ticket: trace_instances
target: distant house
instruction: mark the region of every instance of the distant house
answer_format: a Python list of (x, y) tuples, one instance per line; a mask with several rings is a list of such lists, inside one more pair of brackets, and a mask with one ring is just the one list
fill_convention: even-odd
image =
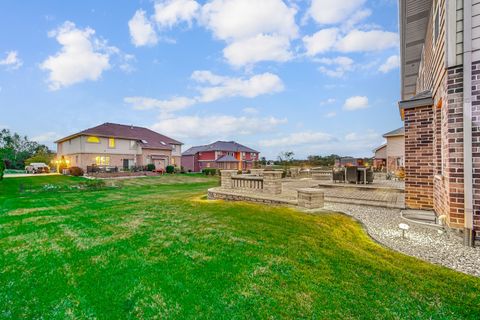
[(405, 133), (404, 126), (395, 130), (388, 132), (382, 136), (387, 140), (385, 152), (386, 154), (386, 166), (387, 172), (393, 172), (404, 166), (405, 150)]
[(57, 156), (69, 161), (71, 166), (77, 166), (84, 169), (88, 166), (94, 165), (127, 169), (134, 166), (144, 166), (148, 164), (154, 164), (157, 169), (163, 169), (168, 165), (180, 166), (181, 160), (181, 149), (182, 143), (173, 139), (146, 128), (128, 125), (109, 123), (104, 124), (84, 130), (55, 141), (57, 145)]
[(196, 146), (185, 151), (182, 155), (182, 165), (184, 169), (194, 172), (198, 172), (206, 168), (231, 169), (236, 169), (247, 170), (253, 168), (254, 162), (259, 160), (259, 152), (255, 150), (233, 141), (218, 141), (208, 145)]
[(379, 169), (386, 169), (387, 165), (387, 145), (386, 143), (382, 145), (373, 150), (374, 155), (373, 162), (373, 167)]

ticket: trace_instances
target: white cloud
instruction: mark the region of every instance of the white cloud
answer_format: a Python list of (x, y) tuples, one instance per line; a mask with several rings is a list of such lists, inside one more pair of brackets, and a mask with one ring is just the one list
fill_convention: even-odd
[(326, 114), (325, 117), (328, 118), (332, 118), (336, 116), (338, 114), (335, 112), (330, 112)]
[(216, 38), (224, 40), (237, 40), (254, 37), (260, 34), (271, 34), (293, 38), (297, 36), (298, 32), (298, 28), (295, 22), (296, 9), (288, 7), (282, 0), (213, 0), (204, 5), (202, 9), (201, 20), (204, 25), (213, 32)]
[(333, 24), (340, 23), (346, 21), (353, 14), (364, 4), (366, 0), (311, 0), (311, 6), (308, 13), (317, 23), (322, 24)]
[(234, 78), (219, 76), (214, 74), (209, 71), (195, 71), (192, 75), (192, 79), (200, 83), (207, 83), (211, 85), (197, 88), (202, 95), (197, 99), (202, 102), (209, 102), (229, 97), (236, 97), (236, 96), (252, 98), (260, 95), (280, 92), (284, 90), (284, 86), (282, 80), (277, 75), (270, 73), (265, 73), (253, 76), (247, 79), (239, 78)]
[(155, 45), (158, 41), (157, 36), (152, 24), (145, 15), (145, 11), (141, 10), (137, 10), (133, 17), (128, 23), (131, 39), (133, 44), (138, 47), (148, 45)]
[(329, 51), (333, 48), (337, 41), (337, 37), (339, 36), (339, 30), (336, 28), (326, 28), (328, 29), (323, 29), (317, 32), (311, 36), (307, 36), (303, 37), (303, 43), (307, 50), (307, 55), (312, 56)]
[(368, 108), (369, 106), (369, 102), (368, 97), (364, 96), (354, 96), (347, 99), (346, 100), (344, 104), (343, 109), (349, 111), (353, 111)]
[(183, 22), (187, 22), (190, 27), (193, 19), (197, 16), (200, 6), (196, 1), (192, 0), (166, 0), (155, 3), (155, 13), (154, 18), (157, 23), (161, 28), (168, 27), (172, 27), (177, 24)]
[(379, 30), (375, 30), (365, 31), (353, 29), (337, 42), (336, 47), (337, 50), (343, 52), (359, 52), (378, 51), (387, 49), (397, 47), (399, 43), (399, 37), (397, 33)]
[(173, 117), (165, 119), (160, 119), (157, 123), (152, 126), (152, 130), (157, 130), (165, 134), (181, 138), (187, 138), (191, 137), (200, 138), (212, 137), (216, 138), (234, 135), (247, 135), (256, 134), (259, 132), (266, 132), (270, 131), (279, 125), (287, 122), (287, 120), (273, 117), (260, 118), (243, 116), (239, 117), (224, 115), (204, 116), (187, 116)]
[(18, 57), (18, 52), (16, 51), (8, 51), (10, 52), (6, 52), (6, 56), (5, 58), (0, 60), (0, 66), (5, 66), (10, 69), (16, 69), (20, 68), (23, 64), (22, 60)]
[(134, 97), (125, 97), (124, 102), (132, 105), (134, 109), (139, 110), (160, 109), (161, 113), (162, 112), (168, 113), (181, 110), (191, 106), (196, 103), (195, 99), (184, 97), (174, 97), (168, 100), (161, 100), (145, 97), (136, 96)]
[(321, 101), (320, 100), (320, 104), (321, 106), (335, 103), (336, 101), (336, 99), (332, 98), (328, 98), (328, 99)]
[(320, 144), (332, 141), (335, 139), (332, 135), (326, 133), (320, 132), (299, 132), (297, 133), (293, 133), (289, 135), (279, 138), (275, 138), (267, 140), (262, 140), (259, 142), (260, 146), (265, 147), (286, 147), (303, 145), (308, 144)]
[(335, 58), (322, 58), (317, 60), (317, 61), (327, 66), (320, 66), (319, 71), (331, 77), (342, 77), (347, 72), (353, 70), (354, 66), (354, 61), (347, 57), (340, 56)]
[(394, 55), (392, 56), (391, 56), (380, 66), (378, 70), (383, 73), (387, 73), (392, 70), (398, 68), (400, 65), (400, 59), (398, 55)]
[(259, 111), (255, 108), (251, 107), (247, 107), (242, 110), (242, 111), (247, 114), (258, 114)]
[(345, 135), (344, 140), (345, 140), (347, 144), (359, 144), (365, 146), (367, 146), (369, 149), (377, 146), (385, 139), (383, 139), (381, 134), (379, 134), (373, 130), (369, 129), (360, 133), (356, 132), (351, 132)]
[(292, 58), (292, 54), (290, 51), (290, 42), (288, 38), (280, 36), (275, 36), (269, 35), (259, 34), (253, 37), (240, 40), (234, 42), (229, 45), (223, 50), (224, 56), (231, 65), (238, 67), (246, 65), (254, 64), (261, 61), (275, 61), (282, 62), (290, 60)]
[(41, 134), (40, 134), (31, 138), (32, 141), (35, 141), (39, 143), (44, 143), (51, 144), (62, 137), (61, 135), (55, 132), (46, 132)]
[(115, 47), (105, 47), (104, 43), (92, 37), (96, 33), (92, 28), (80, 29), (76, 28), (74, 23), (67, 21), (61, 27), (49, 33), (49, 37), (54, 37), (62, 46), (61, 50), (53, 56), (49, 56), (40, 66), (41, 69), (49, 71), (49, 89), (56, 90), (70, 85), (88, 80), (94, 81), (99, 79), (103, 72), (111, 67), (109, 61), (110, 54), (115, 53)]

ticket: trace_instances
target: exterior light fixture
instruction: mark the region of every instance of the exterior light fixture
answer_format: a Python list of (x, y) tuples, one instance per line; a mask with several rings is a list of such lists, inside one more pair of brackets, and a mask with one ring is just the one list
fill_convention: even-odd
[(402, 238), (405, 238), (405, 232), (410, 229), (409, 225), (408, 225), (404, 223), (400, 223), (399, 226), (399, 227), (402, 231)]

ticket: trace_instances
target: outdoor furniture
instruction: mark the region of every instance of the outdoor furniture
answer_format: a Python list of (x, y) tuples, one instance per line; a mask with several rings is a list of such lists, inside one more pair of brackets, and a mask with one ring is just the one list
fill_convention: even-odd
[(370, 168), (358, 168), (358, 182), (365, 184), (369, 183), (373, 183), (373, 170)]
[(346, 167), (345, 172), (346, 170), (346, 181), (350, 183), (358, 183), (358, 178), (357, 167), (355, 166), (349, 166), (351, 167)]
[(345, 182), (345, 170), (341, 169), (342, 170), (336, 169), (334, 167), (332, 174), (333, 182)]

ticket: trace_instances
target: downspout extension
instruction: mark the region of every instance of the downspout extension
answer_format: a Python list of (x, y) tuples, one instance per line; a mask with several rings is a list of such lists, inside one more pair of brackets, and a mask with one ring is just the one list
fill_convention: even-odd
[(463, 43), (464, 47), (463, 58), (463, 110), (464, 154), (464, 230), (464, 244), (467, 246), (474, 246), (473, 215), (473, 176), (472, 143), (472, 104), (471, 100), (472, 74), (472, 14), (471, 10), (472, 6), (472, 0), (464, 0), (464, 14)]

